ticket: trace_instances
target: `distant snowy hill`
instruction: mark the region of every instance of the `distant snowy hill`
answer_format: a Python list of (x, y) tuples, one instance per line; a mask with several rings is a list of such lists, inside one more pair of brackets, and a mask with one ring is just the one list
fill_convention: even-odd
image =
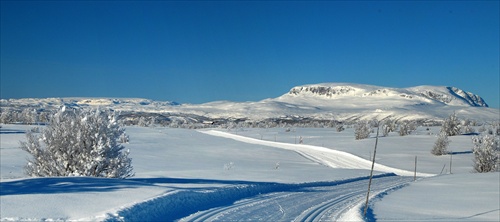
[(340, 83), (327, 83), (325, 84), (319, 84), (300, 86), (292, 88), (287, 95), (308, 97), (317, 97), (330, 99), (351, 98), (366, 98), (371, 100), (384, 101), (382, 100), (398, 101), (405, 103), (411, 103), (420, 102), (427, 103), (440, 102), (448, 105), (488, 107), (484, 100), (479, 96), (454, 87), (434, 86), (421, 86), (401, 89), (367, 85)]
[(394, 88), (378, 86), (347, 83), (323, 83), (293, 87), (288, 93), (279, 97), (253, 102), (242, 102), (218, 101), (201, 104), (180, 104), (173, 102), (162, 102), (136, 98), (59, 98), (37, 99), (4, 99), (0, 100), (2, 109), (15, 108), (55, 109), (63, 105), (82, 107), (106, 107), (126, 113), (147, 113), (148, 115), (157, 114), (169, 119), (180, 119), (180, 121), (199, 122), (224, 119), (235, 119), (257, 121), (273, 119), (277, 121), (282, 120), (312, 119), (319, 120), (354, 121), (362, 119), (380, 119), (388, 117), (400, 120), (440, 121), (455, 111), (460, 118), (467, 118), (479, 121), (498, 121), (500, 114), (498, 109), (489, 108), (486, 102), (479, 96), (455, 87), (437, 86), (419, 86), (407, 88)]
[(194, 105), (185, 105), (178, 107), (185, 112), (191, 112), (214, 118), (248, 118), (256, 120), (274, 118), (309, 118), (327, 120), (349, 121), (353, 120), (391, 117), (397, 119), (420, 120), (442, 120), (454, 112), (465, 118), (488, 121), (499, 119), (499, 109), (488, 108), (487, 103), (479, 96), (454, 87), (436, 86), (420, 86), (408, 88), (394, 88), (346, 83), (323, 83), (321, 84), (306, 85), (294, 87), (287, 93), (279, 97), (255, 102), (233, 102), (223, 101)]

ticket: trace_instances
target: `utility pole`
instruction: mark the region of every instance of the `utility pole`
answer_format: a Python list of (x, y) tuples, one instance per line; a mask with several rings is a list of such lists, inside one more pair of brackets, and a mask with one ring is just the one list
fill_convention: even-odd
[(378, 122), (377, 127), (376, 141), (375, 144), (373, 157), (371, 169), (369, 180), (367, 195), (366, 199), (364, 212), (363, 217), (367, 217), (366, 216), (368, 205), (368, 203), (370, 191), (372, 179), (374, 167), (375, 162), (376, 152), (378, 141), (379, 134), (380, 122)]

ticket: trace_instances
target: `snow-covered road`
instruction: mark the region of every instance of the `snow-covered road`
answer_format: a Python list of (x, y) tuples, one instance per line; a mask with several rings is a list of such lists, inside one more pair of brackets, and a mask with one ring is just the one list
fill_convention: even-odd
[[(240, 200), (231, 205), (214, 208), (196, 213), (181, 219), (181, 221), (238, 221), (242, 219), (253, 221), (261, 220), (267, 221), (356, 221), (360, 219), (358, 210), (352, 207), (363, 201), (366, 196), (368, 178), (351, 180), (335, 184), (322, 184), (298, 185), (291, 189), (282, 191), (263, 194)], [(412, 177), (404, 177), (392, 175), (385, 175), (383, 176), (374, 178), (372, 188), (372, 194), (375, 195), (386, 190), (401, 186), (411, 181)], [(355, 211), (347, 214), (349, 210)]]

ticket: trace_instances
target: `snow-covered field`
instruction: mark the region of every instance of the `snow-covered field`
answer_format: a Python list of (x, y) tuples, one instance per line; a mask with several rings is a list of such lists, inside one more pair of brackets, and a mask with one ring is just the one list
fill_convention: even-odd
[[(339, 133), (332, 129), (299, 128), (286, 132), (284, 128), (217, 130), (194, 130), (159, 128), (127, 127), (126, 131), (131, 141), (126, 145), (133, 160), (135, 176), (126, 180), (80, 177), (52, 178), (28, 178), (22, 173), (27, 155), (19, 149), (19, 140), (25, 140), (24, 132), (31, 127), (19, 125), (3, 125), (0, 132), (0, 217), (2, 221), (78, 220), (83, 221), (123, 221), (182, 220), (189, 221), (222, 220), (308, 221), (313, 220), (326, 220), (355, 221), (362, 220), (361, 212), (367, 188), (370, 164), (368, 160), (372, 154), (375, 138), (355, 141), (352, 128)], [(434, 221), (500, 221), (500, 173), (472, 174), (471, 136), (451, 136), (450, 149), (456, 154), (452, 156), (451, 176), (449, 172), (450, 155), (439, 157), (429, 154), (439, 128), (419, 128), (414, 134), (403, 137), (394, 134), (379, 139), (375, 169), (368, 220), (391, 221), (415, 220)], [(413, 183), (414, 157), (418, 158), (418, 180)], [(296, 144), (302, 138), (303, 144)]]

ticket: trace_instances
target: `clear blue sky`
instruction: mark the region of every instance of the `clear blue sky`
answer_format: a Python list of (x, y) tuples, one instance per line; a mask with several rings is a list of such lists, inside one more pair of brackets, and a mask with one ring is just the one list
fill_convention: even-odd
[(500, 34), (499, 1), (383, 1), (259, 2), (232, 2), (108, 1), (5, 1), (1, 0), (1, 98), (52, 97), (137, 97), (184, 103), (200, 103), (219, 100), (256, 101), (285, 94), (292, 86), (325, 82), (350, 82), (395, 87), (407, 87), (421, 85), (435, 85), (454, 86), (481, 95), (491, 107), (499, 107), (499, 68)]

